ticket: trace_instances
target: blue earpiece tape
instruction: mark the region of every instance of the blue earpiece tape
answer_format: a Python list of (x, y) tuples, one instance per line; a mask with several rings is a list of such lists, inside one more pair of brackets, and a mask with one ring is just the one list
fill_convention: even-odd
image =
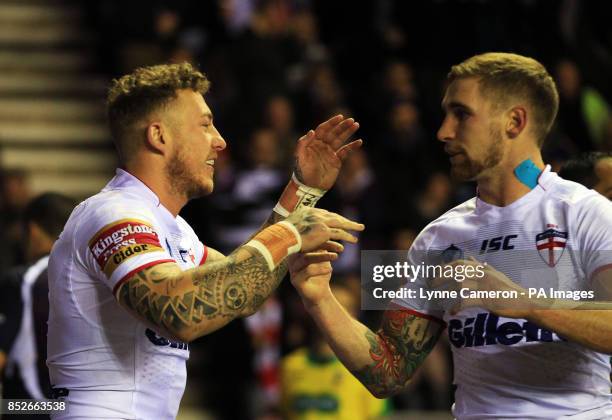
[(517, 166), (514, 170), (515, 175), (519, 181), (527, 186), (532, 189), (536, 187), (539, 175), (540, 175), (541, 171), (534, 163), (531, 159), (526, 159)]

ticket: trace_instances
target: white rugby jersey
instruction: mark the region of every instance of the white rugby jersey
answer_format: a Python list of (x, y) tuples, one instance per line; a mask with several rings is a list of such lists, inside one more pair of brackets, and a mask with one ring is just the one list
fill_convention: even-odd
[[(454, 316), (438, 307), (423, 307), (408, 299), (394, 301), (414, 313), (443, 319), (446, 324), (454, 360), (454, 382), (457, 386), (453, 415), (458, 419), (554, 419), (558, 418), (595, 419), (612, 418), (612, 407), (610, 391), (610, 357), (561, 338), (555, 333), (522, 319), (501, 318), (481, 308), (466, 309)], [(552, 287), (565, 290), (589, 290), (589, 281), (597, 270), (612, 268), (612, 203), (599, 194), (580, 185), (560, 178), (547, 167), (540, 176), (536, 187), (518, 200), (505, 207), (496, 207), (475, 197), (449, 211), (426, 227), (416, 239), (409, 253), (410, 264), (419, 264), (426, 252), (447, 251), (446, 261), (472, 256), (491, 265), (525, 287)], [(416, 284), (427, 287), (421, 277)]]
[(165, 339), (118, 305), (114, 294), (123, 281), (144, 268), (165, 262), (176, 262), (184, 271), (206, 261), (207, 248), (200, 242), (192, 229), (180, 216), (175, 218), (160, 202), (155, 193), (128, 172), (118, 169), (116, 175), (101, 192), (80, 204), (73, 212), (52, 251), (49, 263), (49, 288), (50, 310), (48, 329), (48, 363), (52, 387), (68, 389), (69, 412), (54, 418), (172, 419), (176, 417), (186, 382), (186, 361), (189, 356), (188, 344)]

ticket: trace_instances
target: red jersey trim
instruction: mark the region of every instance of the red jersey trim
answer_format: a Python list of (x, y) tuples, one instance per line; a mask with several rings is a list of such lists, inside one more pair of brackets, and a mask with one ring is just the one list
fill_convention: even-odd
[(145, 269), (158, 264), (165, 263), (169, 262), (176, 263), (176, 261), (171, 259), (167, 259), (163, 260), (158, 260), (151, 262), (145, 264), (137, 268), (132, 270), (125, 275), (117, 282), (113, 288), (113, 295), (115, 295), (119, 287), (128, 279), (133, 275), (138, 272)]
[(204, 264), (206, 262), (208, 255), (208, 247), (204, 245), (204, 250), (203, 255), (201, 259), (199, 264), (200, 266)]

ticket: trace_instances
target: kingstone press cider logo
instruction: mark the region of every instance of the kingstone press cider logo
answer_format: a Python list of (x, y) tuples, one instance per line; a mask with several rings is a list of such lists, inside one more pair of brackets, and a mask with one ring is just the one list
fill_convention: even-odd
[(123, 219), (105, 227), (95, 235), (88, 245), (101, 269), (109, 276), (111, 275), (120, 263), (136, 255), (144, 253), (162, 250), (158, 235), (151, 226), (139, 220)]

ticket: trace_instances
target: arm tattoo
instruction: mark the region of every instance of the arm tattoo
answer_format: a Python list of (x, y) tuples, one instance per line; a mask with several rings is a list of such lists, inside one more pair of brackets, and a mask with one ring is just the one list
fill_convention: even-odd
[(385, 314), (382, 325), (377, 334), (367, 329), (366, 338), (370, 346), (369, 353), (373, 363), (353, 373), (362, 383), (376, 395), (390, 395), (403, 389), (417, 369), (435, 345), (443, 329), (442, 325), (401, 310), (387, 310)]
[[(246, 248), (251, 255), (236, 263), (235, 253), (230, 255), (226, 260), (209, 263), (205, 269), (200, 267), (189, 271), (190, 277), (177, 275), (177, 268), (166, 264), (161, 264), (141, 271), (119, 289), (118, 301), (123, 305), (139, 314), (148, 321), (174, 332), (200, 327), (208, 321), (223, 317), (228, 322), (236, 317), (253, 314), (276, 288), (287, 272), (287, 263), (282, 262), (271, 272), (265, 259), (257, 251)], [(187, 281), (187, 286), (176, 287), (180, 281)], [(173, 289), (182, 291), (179, 293), (171, 293)]]

